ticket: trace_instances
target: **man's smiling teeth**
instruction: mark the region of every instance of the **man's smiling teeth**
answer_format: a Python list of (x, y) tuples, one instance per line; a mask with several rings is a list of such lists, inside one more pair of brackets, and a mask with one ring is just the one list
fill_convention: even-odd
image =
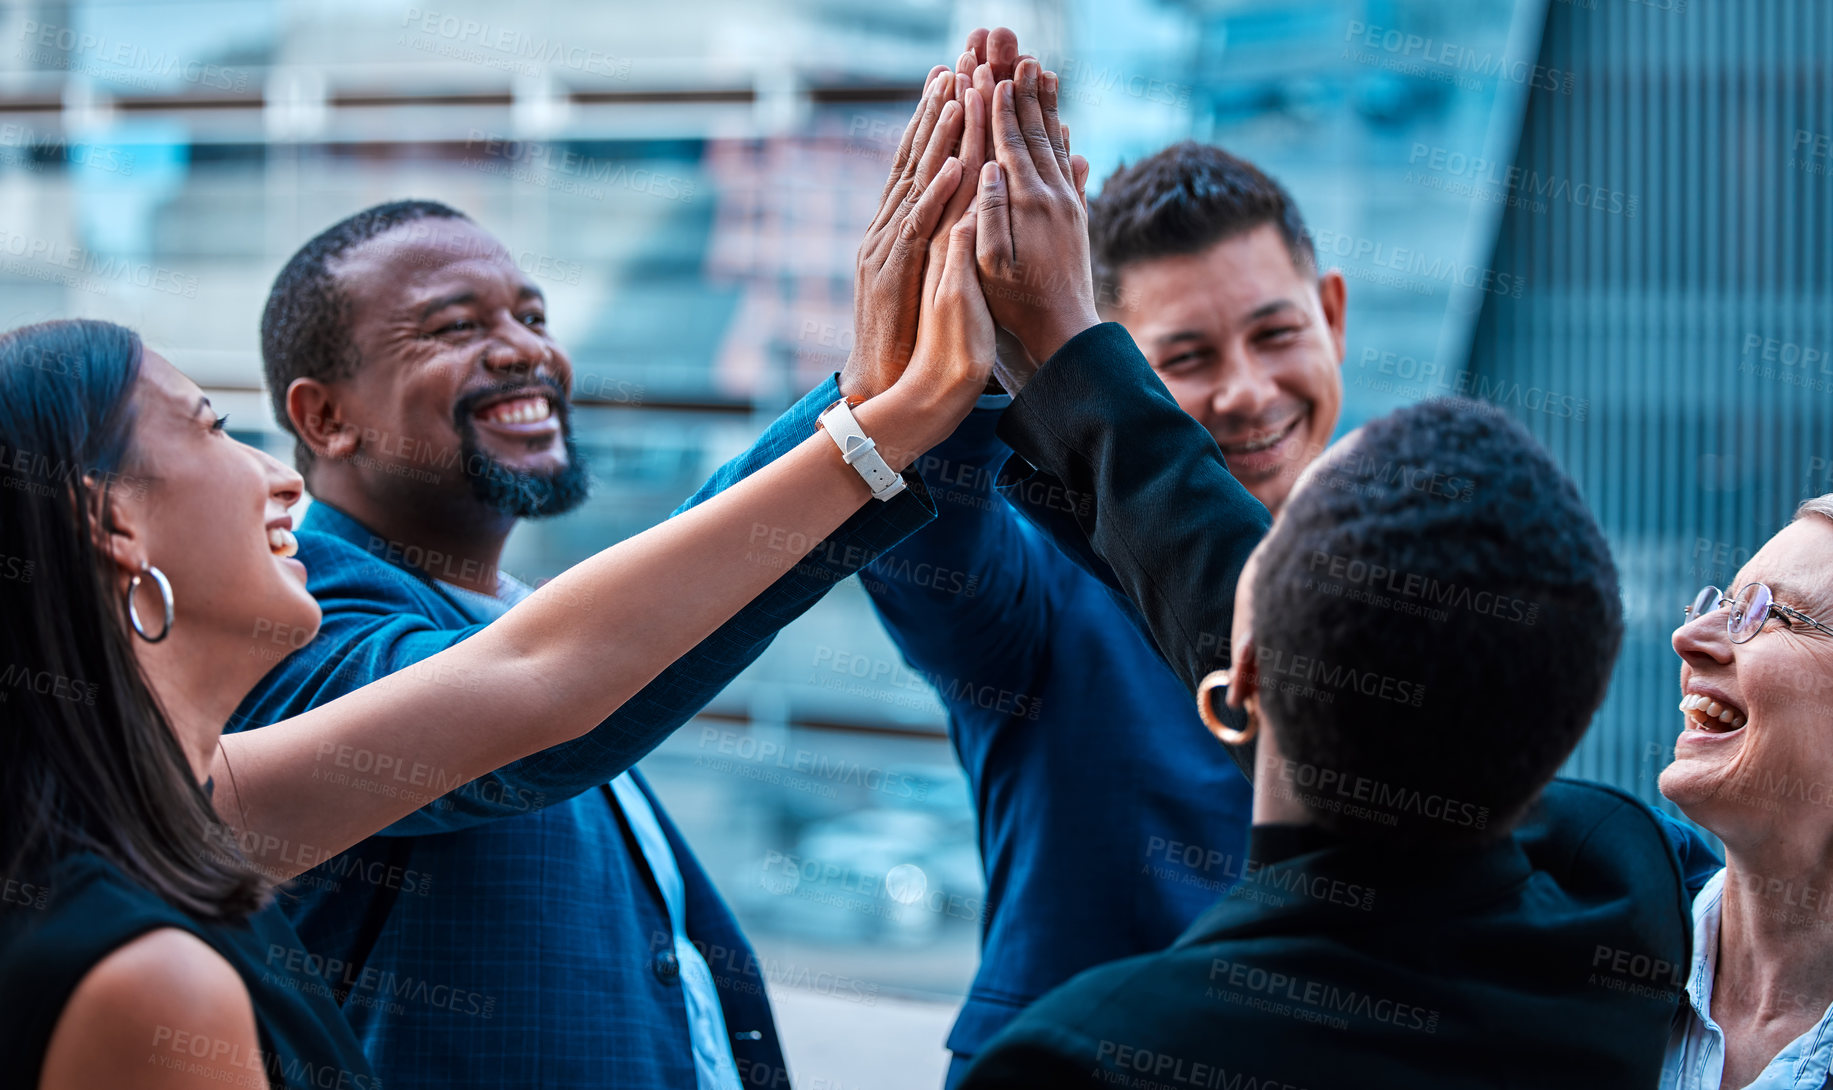
[(1230, 453), (1247, 454), (1264, 450), (1276, 445), (1296, 427), (1299, 422), (1296, 418), (1287, 425), (1260, 438), (1228, 445), (1224, 449)]
[(298, 543), (296, 537), (290, 530), (278, 527), (268, 529), (268, 541), (272, 554), (284, 558), (294, 557), (298, 551)]
[(1681, 700), (1678, 708), (1703, 729), (1712, 730), (1739, 729), (1747, 723), (1747, 717), (1733, 708), (1728, 707), (1701, 694), (1689, 694)]
[(486, 421), (511, 424), (533, 423), (548, 419), (552, 414), (552, 407), (545, 397), (525, 397), (504, 402), (491, 406), (479, 415)]

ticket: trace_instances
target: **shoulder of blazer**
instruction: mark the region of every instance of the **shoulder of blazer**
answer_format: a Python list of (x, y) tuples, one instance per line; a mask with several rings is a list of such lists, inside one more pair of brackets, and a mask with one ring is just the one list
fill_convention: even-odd
[(1639, 836), (1645, 833), (1654, 842), (1665, 846), (1670, 843), (1659, 819), (1647, 805), (1627, 792), (1608, 784), (1560, 777), (1549, 782), (1538, 801), (1528, 810), (1517, 829), (1517, 834), (1529, 832), (1544, 825), (1551, 831), (1556, 830), (1563, 837), (1578, 837), (1573, 846), (1580, 849), (1607, 826), (1624, 834)]
[(1685, 873), (1678, 853), (1655, 811), (1629, 793), (1608, 784), (1561, 778), (1551, 781), (1515, 831), (1537, 869), (1549, 870), (1558, 878), (1576, 879), (1588, 875), (1601, 883), (1620, 882), (1628, 894), (1652, 909), (1656, 893), (1671, 892), (1675, 922), (1689, 934), (1692, 917)]
[(1083, 1071), (1103, 1060), (1102, 1042), (1127, 1042), (1133, 1051), (1185, 1054), (1195, 1060), (1215, 1039), (1234, 1037), (1242, 1064), (1260, 1063), (1289, 1046), (1287, 1039), (1258, 1032), (1258, 1026), (1289, 1024), (1289, 1018), (1242, 1005), (1207, 1000), (1204, 995), (1218, 968), (1240, 957), (1252, 958), (1257, 969), (1278, 964), (1292, 957), (1328, 957), (1336, 945), (1330, 937), (1303, 936), (1246, 942), (1226, 939), (1131, 957), (1089, 969), (1034, 1002), (988, 1044), (987, 1050), (1028, 1046), (1084, 1063)]

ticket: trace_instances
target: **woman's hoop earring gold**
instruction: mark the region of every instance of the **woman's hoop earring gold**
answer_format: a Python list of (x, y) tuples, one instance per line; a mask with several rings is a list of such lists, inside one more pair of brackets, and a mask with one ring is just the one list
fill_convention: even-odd
[[(174, 620), (174, 601), (170, 584), (160, 569), (149, 565), (130, 579), (125, 595), (127, 612), (133, 632), (146, 642), (156, 644), (169, 636)], [(144, 575), (150, 577), (160, 593), (164, 614), (164, 624), (158, 635), (148, 635), (138, 615), (134, 597)]]
[(1247, 727), (1239, 730), (1229, 726), (1215, 711), (1211, 699), (1211, 693), (1216, 689), (1229, 687), (1230, 675), (1228, 670), (1215, 670), (1204, 677), (1200, 683), (1197, 692), (1197, 704), (1200, 717), (1206, 727), (1218, 740), (1229, 745), (1243, 745), (1253, 740), (1258, 733), (1259, 720), (1250, 709), (1247, 713)]

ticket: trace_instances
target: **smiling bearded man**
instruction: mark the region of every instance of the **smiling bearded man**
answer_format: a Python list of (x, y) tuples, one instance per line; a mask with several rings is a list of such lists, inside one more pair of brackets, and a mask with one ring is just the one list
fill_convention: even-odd
[[(717, 891), (632, 765), (693, 714), (831, 586), (934, 515), (922, 484), (868, 505), (807, 556), (781, 554), (784, 573), (767, 591), (588, 734), (461, 787), (436, 769), (380, 769), (364, 751), (325, 753), (310, 774), (374, 779), (377, 789), (420, 794), (418, 812), (308, 873), (286, 908), (306, 947), (268, 954), (324, 978), (388, 1087), (786, 1087), (787, 1074), (757, 961)], [(258, 727), (305, 711), (467, 638), (531, 591), (497, 566), (517, 519), (561, 514), (584, 500), (587, 475), (570, 427), (571, 361), (547, 331), (545, 301), (500, 242), (459, 212), (434, 202), (407, 201), (373, 207), (335, 225), (301, 248), (276, 279), (262, 323), (263, 358), (277, 417), (297, 439), (297, 459), (315, 500), (297, 536), (312, 592), (325, 611), (320, 635), (297, 650), (284, 638), (254, 649), (281, 660), (239, 709), (230, 729)], [(688, 501), (692, 506), (743, 478), (814, 433), (816, 415), (841, 397), (880, 393), (849, 364), (847, 373), (820, 384)], [(895, 280), (915, 297), (920, 273)], [(873, 360), (894, 378), (901, 362)]]
[[(467, 218), (430, 202), (401, 202), (365, 212), (317, 237), (296, 255), (276, 285), (263, 321), (263, 351), (277, 418), (298, 437), (297, 460), (314, 494), (414, 554), (431, 576), (493, 595), (502, 539), (517, 518), (553, 516), (574, 509), (587, 497), (588, 472), (576, 449), (567, 394), (573, 378), (570, 357), (546, 332), (546, 301), (499, 241)], [(363, 367), (364, 360), (389, 361), (393, 366)]]

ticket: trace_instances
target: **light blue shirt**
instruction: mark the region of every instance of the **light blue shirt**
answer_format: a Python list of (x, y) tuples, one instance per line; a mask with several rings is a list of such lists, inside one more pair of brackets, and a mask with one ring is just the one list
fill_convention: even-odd
[[(698, 1090), (742, 1090), (714, 978), (704, 957), (685, 933), (685, 883), (655, 811), (628, 771), (614, 778), (609, 784), (662, 896), (670, 921), (693, 1048)], [(534, 592), (532, 588), (506, 573), (499, 573), (498, 592), (494, 597), (441, 581), (442, 586), (484, 619), (493, 620)]]
[[(1718, 945), (1722, 897), (1726, 873), (1722, 868), (1703, 888), (1694, 901), (1694, 938), (1693, 959), (1687, 985), (1690, 1007), (1677, 1020), (1664, 1065), (1660, 1090), (1720, 1090), (1725, 1058), (1724, 1034), (1710, 1014)], [(1833, 1072), (1833, 1005), (1813, 1028), (1785, 1046), (1748, 1086), (1748, 1090), (1821, 1090)]]

